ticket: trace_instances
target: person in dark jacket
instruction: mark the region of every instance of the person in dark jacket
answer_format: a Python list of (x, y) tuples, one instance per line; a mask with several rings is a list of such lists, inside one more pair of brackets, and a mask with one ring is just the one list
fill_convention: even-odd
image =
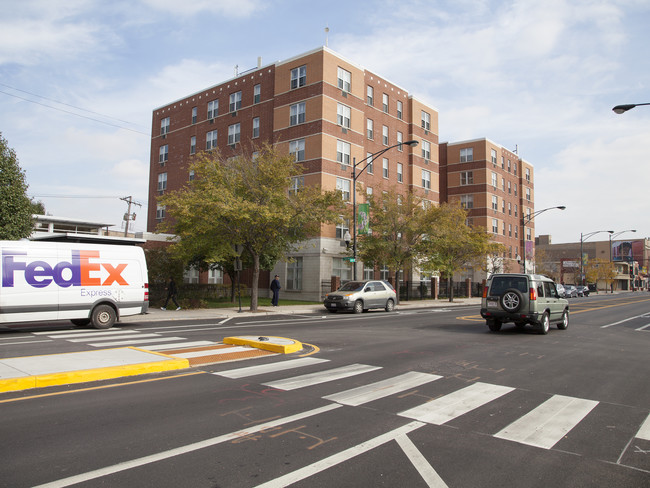
[(166, 310), (167, 305), (170, 299), (171, 299), (176, 306), (176, 310), (180, 310), (181, 308), (178, 303), (176, 298), (177, 296), (177, 287), (173, 277), (170, 277), (168, 284), (166, 288), (167, 292), (167, 297), (164, 306), (160, 310)]
[(278, 275), (275, 275), (275, 277), (270, 286), (270, 288), (273, 294), (272, 299), (272, 306), (277, 307), (278, 305), (279, 295), (279, 291), (281, 288)]

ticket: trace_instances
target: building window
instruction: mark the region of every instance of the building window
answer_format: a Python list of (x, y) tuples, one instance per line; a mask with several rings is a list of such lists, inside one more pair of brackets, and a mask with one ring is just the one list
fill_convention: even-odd
[(518, 238), (518, 227), (519, 226), (515, 225), (514, 232), (514, 237), (517, 238)]
[(460, 185), (469, 185), (473, 184), (473, 172), (471, 171), (464, 171), (460, 173)]
[(190, 154), (195, 154), (196, 150), (196, 136), (192, 136), (190, 142)]
[(302, 289), (302, 269), (303, 257), (296, 257), (287, 263), (287, 267), (286, 286), (287, 290), (292, 290), (297, 291)]
[(349, 228), (350, 224), (349, 219), (344, 219), (341, 215), (341, 220), (338, 221), (336, 225), (336, 235), (335, 235), (337, 239), (343, 239), (345, 236), (346, 232), (349, 232)]
[(342, 192), (342, 198), (345, 202), (350, 200), (350, 190), (351, 186), (350, 184), (350, 180), (342, 178), (337, 178), (336, 183), (336, 189)]
[(401, 145), (403, 142), (403, 136), (402, 132), (397, 131), (397, 143), (400, 144), (397, 148), (401, 153), (403, 150), (403, 146)]
[(208, 283), (211, 284), (222, 284), (223, 282), (223, 271), (219, 269), (210, 269), (208, 273)]
[(290, 85), (291, 89), (295, 89), (306, 85), (306, 66), (300, 66), (302, 67), (295, 68), (291, 70), (291, 80)]
[(513, 193), (512, 192), (512, 188), (511, 183), (509, 180), (507, 183), (508, 191), (509, 194)]
[(518, 194), (518, 189), (517, 184), (514, 184), (514, 196), (517, 196)]
[(382, 163), (382, 172), (383, 178), (388, 178), (389, 176), (389, 161), (387, 158), (383, 158)]
[(530, 241), (532, 240), (532, 232), (530, 228), (526, 229), (527, 236), (527, 240)]
[(261, 86), (260, 84), (256, 84), (255, 86), (254, 84), (254, 104), (260, 103), (261, 99)]
[(492, 219), (492, 233), (494, 234), (498, 234), (498, 220), (496, 219)]
[(219, 102), (218, 100), (215, 100), (208, 102), (208, 107), (207, 118), (210, 119), (216, 118), (218, 116), (219, 106)]
[[(366, 187), (366, 195), (369, 197), (373, 195), (373, 188), (371, 187)], [(368, 201), (368, 199), (365, 200)]]
[(290, 106), (290, 125), (292, 126), (303, 123), (305, 122), (305, 118), (306, 106), (305, 102), (301, 102)]
[(161, 220), (165, 218), (165, 206), (157, 205), (156, 210), (156, 218), (157, 220)]
[(240, 123), (235, 124), (231, 125), (228, 128), (228, 145), (232, 145), (240, 141)]
[(189, 173), (188, 179), (189, 181), (193, 181), (195, 178), (195, 174), (194, 170), (190, 170)]
[(506, 204), (505, 200), (502, 200), (502, 213), (506, 214)]
[(367, 163), (366, 169), (367, 173), (372, 174), (374, 173), (374, 165), (373, 160), (372, 153), (367, 153), (366, 159)]
[(469, 162), (473, 161), (473, 148), (461, 148), (460, 151), (460, 162)]
[(260, 121), (259, 117), (255, 117), (254, 119), (253, 117), (252, 134), (252, 138), (258, 138), (260, 133)]
[(496, 189), (498, 184), (498, 178), (497, 173), (493, 172), (491, 174), (491, 179), (493, 188)]
[(503, 229), (502, 233), (505, 237), (506, 233), (506, 225), (504, 221), (503, 224)]
[(531, 181), (531, 177), (530, 168), (526, 168), (525, 173), (525, 178), (527, 182), (529, 182)]
[(401, 101), (397, 101), (397, 118), (401, 120), (402, 118), (403, 120), (403, 105)]
[(465, 209), (469, 209), (473, 208), (473, 195), (461, 195), (461, 207)]
[(192, 124), (194, 124), (197, 122), (198, 112), (198, 107), (193, 107), (192, 110)]
[(424, 130), (428, 131), (430, 130), (430, 126), (431, 118), (430, 114), (424, 111), (421, 111), (421, 126)]
[(291, 180), (289, 190), (289, 194), (295, 194), (299, 192), (304, 186), (304, 176), (295, 176), (291, 178)]
[(512, 205), (510, 201), (508, 204), (508, 215), (512, 215)]
[(498, 211), (498, 197), (496, 196), (492, 196), (492, 208), (495, 212)]
[(159, 147), (159, 162), (163, 164), (167, 161), (168, 161), (168, 145), (164, 145)]
[(383, 280), (388, 280), (389, 276), (389, 269), (387, 265), (383, 265), (380, 270), (380, 279)]
[(367, 119), (367, 138), (371, 140), (373, 139), (374, 135), (374, 123), (372, 119)]
[(397, 163), (397, 181), (401, 183), (402, 181), (403, 183), (403, 167), (402, 163)]
[(161, 191), (165, 191), (167, 186), (167, 174), (166, 172), (164, 173), (160, 173), (158, 176), (158, 184), (157, 188), (159, 192)]
[(495, 166), (497, 162), (497, 152), (495, 149), (491, 149), (491, 161)]
[(507, 171), (510, 172), (511, 172), (511, 161), (512, 160), (508, 159), (508, 166)]
[(514, 216), (517, 217), (518, 215), (518, 206), (519, 205), (515, 204), (514, 209)]
[(386, 125), (382, 126), (382, 143), (387, 146), (388, 144), (389, 146), (389, 136), (388, 132), (389, 132), (388, 126), (384, 126)]
[(530, 188), (526, 188), (526, 200), (530, 202), (531, 200), (531, 192)]
[(337, 109), (337, 124), (341, 126), (349, 129), (351, 125), (350, 124), (351, 111), (350, 107), (342, 104), (338, 104)]
[(388, 113), (389, 109), (389, 95), (384, 93), (382, 96), (382, 108), (385, 113)]
[(342, 91), (349, 92), (351, 91), (351, 73), (344, 69), (338, 66), (338, 86)]
[(217, 130), (209, 131), (206, 135), (206, 150), (210, 150), (213, 149), (217, 147)]
[(502, 189), (505, 193), (506, 189), (506, 183), (505, 178), (502, 177)]
[(516, 176), (518, 172), (518, 164), (516, 161), (513, 165), (513, 174)]
[(430, 143), (427, 141), (422, 140), (422, 145), (421, 149), (422, 153), (422, 157), (426, 160), (429, 161), (431, 157), (431, 152)]
[(165, 135), (169, 133), (170, 127), (170, 119), (171, 118), (167, 117), (161, 120), (161, 135)]
[(374, 278), (374, 268), (364, 264), (363, 275), (363, 279), (366, 280), (373, 280)]
[(347, 261), (343, 261), (343, 258), (332, 258), (332, 274), (339, 277), (342, 282), (351, 280), (352, 272), (351, 263)]
[(230, 94), (230, 100), (229, 111), (232, 112), (239, 110), (241, 107), (242, 97), (242, 93), (243, 92), (240, 91)]
[(305, 157), (305, 140), (300, 138), (299, 140), (291, 141), (289, 150), (290, 154), (295, 155), (295, 161), (304, 161)]
[(367, 104), (371, 106), (373, 106), (374, 100), (374, 90), (372, 86), (368, 85), (367, 88)]
[(351, 147), (350, 143), (341, 140), (337, 140), (337, 161), (343, 164), (349, 165), (351, 156)]
[(426, 189), (430, 189), (431, 187), (431, 175), (430, 171), (426, 170), (422, 170), (422, 187)]

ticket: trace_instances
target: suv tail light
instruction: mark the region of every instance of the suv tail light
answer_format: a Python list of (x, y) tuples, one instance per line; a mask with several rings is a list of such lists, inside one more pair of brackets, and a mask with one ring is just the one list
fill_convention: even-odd
[(536, 290), (535, 288), (530, 288), (529, 291), (529, 297), (530, 301), (534, 301), (537, 299), (537, 295)]
[(488, 293), (488, 287), (486, 286), (484, 286), (483, 289), (482, 297), (485, 298), (487, 297)]

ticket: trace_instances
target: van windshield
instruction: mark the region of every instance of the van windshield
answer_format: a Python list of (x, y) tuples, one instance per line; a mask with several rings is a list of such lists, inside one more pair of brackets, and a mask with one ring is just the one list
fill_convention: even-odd
[(515, 276), (498, 276), (493, 278), (490, 290), (490, 295), (500, 295), (508, 289), (514, 288), (518, 290), (523, 293), (527, 293), (527, 280), (525, 277)]

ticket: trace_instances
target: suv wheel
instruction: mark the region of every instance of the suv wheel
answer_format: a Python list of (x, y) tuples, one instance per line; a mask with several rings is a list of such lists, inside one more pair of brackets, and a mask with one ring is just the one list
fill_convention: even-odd
[(490, 319), (486, 321), (487, 325), (492, 332), (496, 332), (500, 331), (502, 324), (500, 320), (496, 319)]
[(562, 320), (561, 322), (557, 324), (557, 328), (561, 330), (566, 330), (569, 324), (569, 311), (565, 309), (562, 316)]
[(388, 299), (385, 306), (385, 311), (387, 312), (391, 312), (394, 310), (395, 304), (394, 306), (394, 302), (392, 299)]
[(545, 335), (546, 333), (547, 335), (550, 329), (550, 325), (549, 316), (547, 312), (544, 312), (541, 318), (541, 326), (540, 333)]
[(510, 313), (518, 312), (521, 308), (524, 300), (523, 295), (519, 290), (513, 288), (506, 290), (500, 298), (501, 305), (504, 310)]
[(360, 300), (358, 300), (354, 303), (353, 312), (356, 314), (362, 313), (363, 311), (363, 302)]

